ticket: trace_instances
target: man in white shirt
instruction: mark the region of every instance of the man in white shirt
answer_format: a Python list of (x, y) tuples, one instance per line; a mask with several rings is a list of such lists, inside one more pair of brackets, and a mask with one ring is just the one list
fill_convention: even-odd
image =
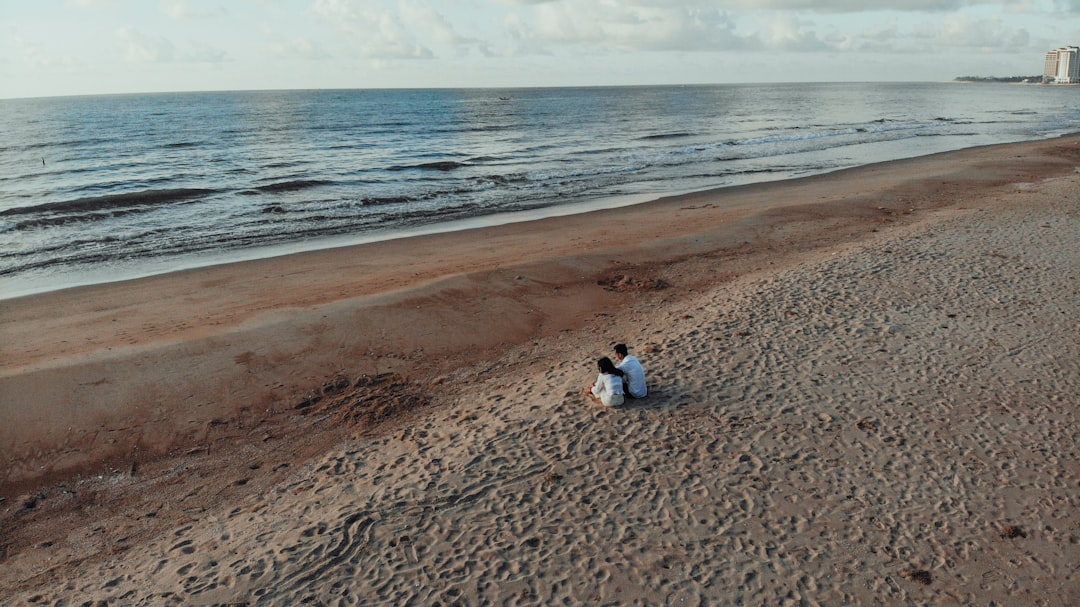
[(624, 372), (624, 393), (631, 398), (644, 398), (647, 394), (647, 387), (644, 369), (636, 357), (628, 354), (628, 347), (624, 344), (615, 344), (614, 349), (617, 368)]

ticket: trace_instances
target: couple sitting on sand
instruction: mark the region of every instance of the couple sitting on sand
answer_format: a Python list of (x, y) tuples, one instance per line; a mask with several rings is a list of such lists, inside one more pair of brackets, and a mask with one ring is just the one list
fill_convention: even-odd
[(628, 350), (626, 344), (615, 344), (614, 349), (615, 357), (619, 361), (617, 365), (608, 357), (604, 357), (598, 360), (599, 373), (593, 386), (583, 388), (583, 393), (609, 407), (617, 407), (623, 405), (625, 397), (634, 398), (644, 398), (647, 394), (647, 388), (644, 370), (641, 364), (636, 357), (628, 354)]

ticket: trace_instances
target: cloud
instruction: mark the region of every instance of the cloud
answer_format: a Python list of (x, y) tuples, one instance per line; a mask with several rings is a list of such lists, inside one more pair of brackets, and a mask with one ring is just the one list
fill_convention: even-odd
[[(18, 34), (14, 34), (9, 39), (10, 45), (20, 57), (22, 63), (31, 66), (36, 69), (47, 69), (57, 67), (70, 67), (79, 63), (70, 56), (56, 56), (47, 51), (45, 45), (29, 40)], [(3, 61), (10, 62), (10, 58), (5, 56)]]
[(220, 64), (231, 60), (226, 51), (212, 45), (196, 41), (186, 44), (183, 50), (179, 50), (171, 41), (164, 37), (147, 35), (132, 27), (126, 27), (116, 30), (116, 36), (124, 46), (126, 61), (133, 63), (208, 63)]
[(815, 0), (744, 0), (735, 4), (745, 8), (783, 10), (799, 10), (821, 12), (862, 12), (874, 10), (913, 11), (943, 11), (954, 10), (966, 4), (961, 0), (920, 0), (894, 1), (872, 3), (861, 0), (833, 0), (829, 1)]
[(483, 56), (491, 57), (496, 54), (491, 50), (489, 42), (460, 34), (445, 16), (427, 5), (415, 0), (400, 0), (400, 7), (402, 20), (417, 30), (419, 35), (434, 43), (451, 47), (457, 55), (462, 56), (475, 49)]
[(545, 42), (539, 39), (530, 26), (520, 15), (510, 14), (503, 19), (502, 28), (505, 34), (510, 38), (512, 45), (509, 52), (509, 56), (530, 55), (548, 55), (552, 54)]
[(146, 35), (131, 27), (126, 27), (116, 30), (116, 36), (125, 47), (127, 61), (137, 63), (164, 63), (173, 61), (175, 52), (174, 45), (168, 40), (163, 37), (154, 37)]
[(323, 49), (320, 43), (301, 36), (287, 37), (275, 32), (268, 32), (269, 46), (277, 58), (295, 60), (313, 61), (329, 58), (329, 54)]
[[(972, 6), (1026, 5), (1034, 0), (1008, 0), (1004, 2), (997, 0), (888, 0), (877, 2), (868, 2), (864, 0), (609, 0), (605, 5), (613, 10), (650, 7), (655, 8), (688, 9), (692, 8), (737, 11), (745, 10), (754, 11), (764, 10), (797, 11), (820, 13), (855, 13), (889, 11), (900, 12), (949, 12)], [(524, 7), (551, 4), (580, 4), (575, 0), (493, 0), (498, 5)], [(1074, 9), (1080, 4), (1080, 0), (1053, 0), (1060, 3), (1072, 4)]]
[(638, 50), (673, 51), (686, 50), (734, 50), (761, 47), (761, 42), (755, 36), (738, 34), (734, 22), (726, 12), (715, 8), (630, 5), (595, 0), (589, 1), (544, 3), (533, 8), (531, 18), (514, 20), (513, 37), (518, 40), (528, 40), (534, 45), (579, 45), (615, 51)]
[(354, 40), (362, 57), (378, 61), (387, 60), (430, 59), (435, 56), (429, 48), (417, 42), (415, 38), (397, 14), (388, 10), (372, 6), (368, 3), (357, 0), (316, 0), (313, 6), (314, 12), (347, 34)]
[(217, 65), (231, 61), (231, 59), (226, 51), (217, 47), (207, 44), (199, 42), (194, 42), (189, 50), (186, 50), (181, 57), (182, 61), (194, 63), (208, 63)]
[[(888, 40), (895, 40), (900, 34), (895, 20), (871, 33), (872, 39), (857, 30), (842, 31), (835, 24), (831, 29), (806, 19), (814, 13), (785, 10), (738, 10), (734, 7), (750, 8), (799, 7), (816, 11), (864, 10), (867, 3), (842, 0), (830, 2), (803, 0), (737, 0), (730, 2), (715, 0), (561, 0), (541, 2), (518, 1), (512, 2), (524, 13), (506, 20), (505, 32), (515, 43), (515, 54), (552, 54), (561, 47), (578, 47), (600, 52), (651, 51), (708, 52), (739, 51), (816, 52), (861, 50), (869, 47), (884, 48)], [(956, 4), (955, 0), (915, 0), (907, 2), (891, 2), (898, 7), (910, 8), (931, 5), (938, 7)], [(722, 10), (715, 6), (721, 4), (733, 10)]]
[(159, 10), (170, 19), (178, 21), (213, 18), (227, 14), (226, 10), (223, 6), (219, 5), (215, 7), (194, 7), (186, 0), (160, 0), (159, 5)]
[(811, 29), (813, 24), (799, 19), (792, 14), (783, 14), (770, 19), (762, 35), (766, 47), (773, 50), (800, 52), (815, 52), (825, 50), (832, 50), (833, 46), (818, 38), (817, 34)]
[(890, 17), (884, 24), (867, 27), (860, 33), (860, 37), (867, 40), (884, 43), (899, 38), (899, 21), (894, 17)]
[(443, 15), (429, 6), (419, 2), (403, 0), (399, 3), (402, 19), (406, 22), (423, 30), (431, 37), (445, 44), (454, 44), (465, 40), (453, 28)]
[(744, 9), (790, 10), (826, 13), (851, 13), (875, 11), (898, 11), (902, 12), (917, 11), (944, 12), (956, 10), (966, 6), (984, 4), (1001, 4), (993, 0), (889, 0), (882, 2), (868, 2), (864, 0), (736, 0), (722, 3), (725, 7)]
[(1031, 37), (1025, 29), (1013, 29), (1005, 26), (999, 18), (975, 19), (963, 14), (945, 16), (933, 42), (948, 47), (966, 47), (982, 49), (1016, 50), (1027, 48)]
[(83, 9), (110, 9), (118, 5), (119, 0), (68, 0), (68, 5)]
[[(506, 20), (505, 34), (515, 43), (515, 54), (550, 54), (576, 46), (581, 52), (668, 51), (700, 52), (761, 51), (811, 53), (834, 52), (899, 52), (925, 54), (958, 50), (1015, 52), (1032, 50), (1034, 42), (1028, 30), (1002, 15), (1006, 12), (1031, 11), (1030, 0), (998, 3), (1000, 16), (980, 18), (987, 10), (932, 13), (900, 12), (922, 10), (943, 11), (954, 7), (981, 4), (978, 0), (898, 0), (872, 6), (882, 14), (843, 18), (821, 15), (825, 11), (865, 10), (869, 3), (846, 0), (735, 0), (722, 3), (718, 0), (562, 0), (539, 3), (516, 2), (515, 18)], [(788, 10), (738, 10), (752, 6), (761, 9), (783, 8)], [(726, 10), (713, 7), (718, 4), (733, 8)]]

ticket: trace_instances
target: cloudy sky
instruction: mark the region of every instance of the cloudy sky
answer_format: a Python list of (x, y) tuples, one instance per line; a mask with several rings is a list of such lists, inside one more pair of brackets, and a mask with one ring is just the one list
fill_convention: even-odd
[(1080, 0), (728, 0), (32, 0), (5, 0), (0, 3), (0, 98), (161, 91), (318, 88), (457, 87), (828, 81), (944, 81), (960, 75), (1040, 75), (1046, 50), (1080, 43)]

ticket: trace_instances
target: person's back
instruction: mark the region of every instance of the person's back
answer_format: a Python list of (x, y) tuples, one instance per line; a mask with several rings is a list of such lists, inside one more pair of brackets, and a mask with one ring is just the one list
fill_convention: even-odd
[(644, 398), (648, 393), (645, 373), (643, 367), (638, 359), (634, 356), (628, 354), (627, 347), (623, 344), (617, 344), (615, 347), (615, 352), (619, 361), (616, 367), (625, 374), (626, 392), (629, 397), (636, 398)]
[(596, 395), (606, 407), (616, 407), (623, 404), (624, 391), (623, 378), (619, 376), (607, 374), (599, 374), (597, 384), (602, 384), (603, 387), (597, 391)]
[(582, 391), (597, 399), (604, 405), (610, 407), (618, 407), (624, 403), (624, 388), (623, 383), (624, 373), (615, 367), (612, 361), (607, 357), (602, 357), (598, 362), (599, 373), (595, 382), (591, 389), (587, 388)]

